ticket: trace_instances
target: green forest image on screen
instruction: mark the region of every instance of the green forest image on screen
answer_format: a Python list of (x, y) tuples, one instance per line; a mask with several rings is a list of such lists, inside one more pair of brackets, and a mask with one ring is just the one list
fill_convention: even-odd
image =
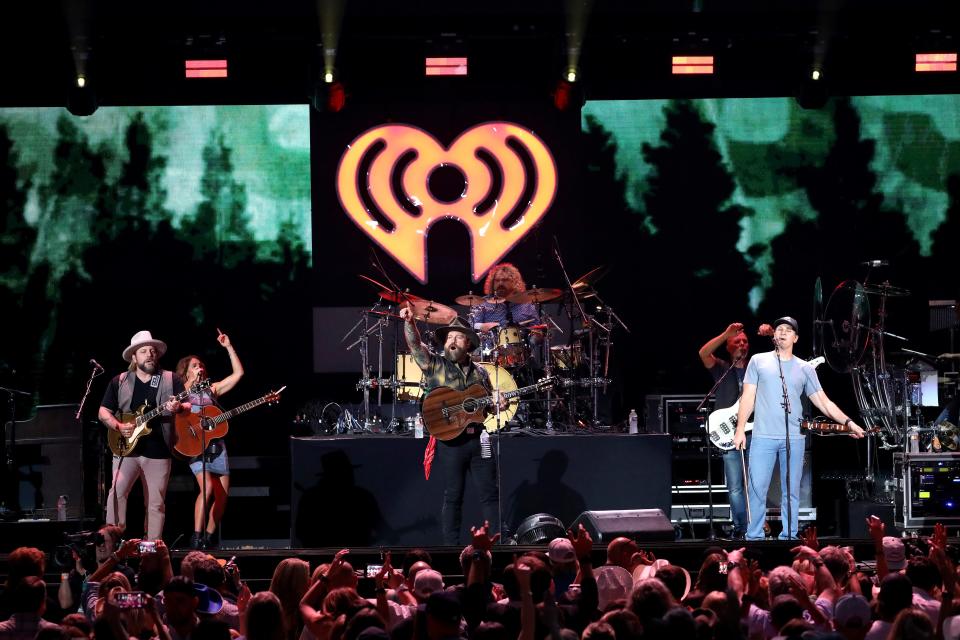
[[(960, 97), (953, 95), (875, 96), (834, 100), (823, 110), (804, 110), (793, 98), (705, 99), (686, 101), (654, 100), (588, 101), (583, 110), (583, 131), (606, 133), (615, 149), (616, 171), (623, 182), (625, 201), (652, 234), (658, 233), (657, 213), (647, 208), (656, 198), (656, 179), (677, 166), (652, 162), (651, 158), (667, 159), (656, 150), (668, 148), (683, 154), (682, 144), (669, 140), (668, 118), (690, 105), (706, 126), (721, 167), (733, 182), (732, 193), (722, 206), (742, 211), (737, 247), (756, 274), (756, 284), (750, 294), (750, 305), (756, 309), (773, 283), (770, 276), (774, 258), (769, 244), (787, 231), (790, 222), (815, 221), (824, 214), (804, 187), (802, 172), (823, 167), (836, 147), (838, 113), (850, 112), (847, 119), (861, 144), (858, 152), (864, 159), (862, 170), (872, 174), (869, 195), (877, 198), (877, 209), (898, 212), (917, 247), (921, 256), (934, 254), (938, 230), (943, 235), (952, 202), (948, 187), (951, 176), (960, 176)], [(686, 176), (691, 189), (697, 189), (697, 174)], [(683, 217), (688, 213), (677, 209), (672, 215)], [(675, 134), (688, 141), (686, 130)]]

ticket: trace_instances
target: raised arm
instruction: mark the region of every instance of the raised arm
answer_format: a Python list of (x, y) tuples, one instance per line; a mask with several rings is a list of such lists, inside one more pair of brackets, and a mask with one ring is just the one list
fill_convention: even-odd
[(430, 362), (430, 353), (426, 346), (422, 343), (419, 332), (416, 325), (416, 320), (412, 310), (407, 306), (400, 310), (400, 315), (404, 321), (404, 335), (406, 343), (418, 366), (422, 369), (426, 369)]
[(715, 351), (723, 345), (730, 338), (736, 335), (743, 330), (744, 324), (735, 322), (730, 324), (724, 332), (706, 342), (699, 350), (699, 356), (703, 364), (706, 369), (711, 369), (715, 366), (717, 361), (714, 355)]
[(244, 374), (244, 369), (232, 344), (228, 336), (220, 331), (219, 327), (217, 340), (219, 344), (225, 348), (230, 359), (232, 371), (228, 376), (212, 385), (214, 392), (218, 397), (230, 391), (237, 384)]

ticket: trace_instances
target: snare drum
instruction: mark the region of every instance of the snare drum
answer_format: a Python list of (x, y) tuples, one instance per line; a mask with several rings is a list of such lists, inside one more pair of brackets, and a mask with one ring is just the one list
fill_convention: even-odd
[(523, 329), (513, 324), (499, 329), (497, 336), (496, 364), (503, 367), (516, 367), (525, 365), (530, 355), (530, 348), (526, 342)]
[(396, 361), (396, 378), (398, 385), (396, 392), (397, 400), (406, 401), (412, 401), (419, 400), (423, 395), (422, 381), (423, 379), (423, 372), (416, 363), (413, 356), (409, 354), (398, 354)]

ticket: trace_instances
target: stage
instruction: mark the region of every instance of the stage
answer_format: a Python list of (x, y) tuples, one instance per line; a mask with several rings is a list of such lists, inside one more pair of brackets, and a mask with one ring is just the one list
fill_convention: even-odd
[[(357, 437), (323, 437), (291, 438), (291, 547), (374, 546), (427, 546), (441, 543), (439, 520), (444, 485), (435, 461), (430, 480), (424, 480), (423, 456), (428, 440), (410, 437), (365, 435)], [(550, 513), (568, 526), (584, 511), (599, 510), (658, 508), (670, 514), (671, 449), (669, 436), (608, 434), (529, 437), (509, 434), (499, 440), (503, 521), (512, 533), (525, 517), (539, 513)], [(467, 539), (469, 526), (478, 524), (480, 509), (473, 487), (468, 481), (464, 505), (464, 529), (460, 538)], [(437, 456), (443, 456), (443, 444), (437, 445)]]

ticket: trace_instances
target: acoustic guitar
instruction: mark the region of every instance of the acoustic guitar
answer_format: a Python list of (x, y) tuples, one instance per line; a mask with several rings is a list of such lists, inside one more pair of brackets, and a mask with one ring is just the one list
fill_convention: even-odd
[(264, 404), (278, 402), (280, 396), (286, 385), (275, 392), (271, 391), (262, 397), (225, 412), (214, 406), (203, 406), (200, 412), (176, 414), (175, 425), (177, 440), (174, 446), (175, 453), (187, 458), (192, 458), (200, 455), (206, 445), (216, 438), (222, 438), (227, 435), (229, 428), (229, 420), (247, 411)]
[[(459, 436), (469, 424), (475, 423), (482, 424), (488, 409), (494, 406), (494, 399), (481, 384), (473, 384), (464, 391), (456, 391), (448, 387), (438, 387), (430, 392), (424, 399), (422, 409), (422, 419), (430, 434), (439, 440), (447, 441)], [(556, 378), (552, 376), (539, 380), (536, 384), (501, 393), (501, 397), (507, 400), (530, 393), (543, 390), (556, 384)]]
[[(108, 446), (114, 455), (125, 457), (131, 454), (140, 439), (153, 431), (148, 425), (150, 421), (163, 413), (163, 407), (159, 406), (151, 409), (149, 405), (145, 403), (133, 412), (118, 412), (114, 415), (118, 421), (125, 424), (135, 424), (135, 429), (129, 437), (124, 437), (118, 430), (108, 429)], [(198, 392), (209, 387), (210, 383), (209, 378), (195, 384), (189, 389), (183, 391), (175, 396), (177, 402), (182, 402), (192, 393)]]

